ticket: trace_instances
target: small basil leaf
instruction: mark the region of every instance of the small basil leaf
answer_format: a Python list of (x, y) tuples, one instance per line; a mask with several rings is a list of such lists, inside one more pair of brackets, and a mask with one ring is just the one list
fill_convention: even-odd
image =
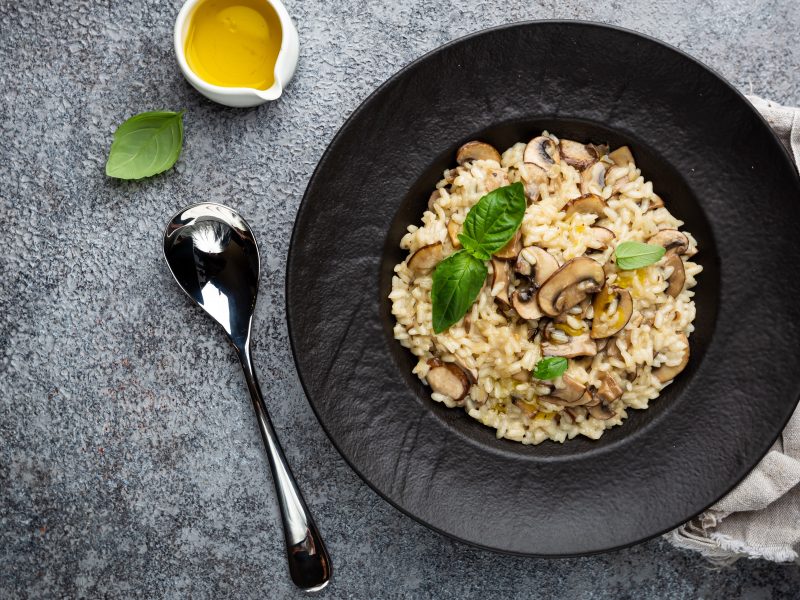
[(520, 226), (524, 216), (527, 204), (522, 183), (518, 182), (510, 185), (498, 188), (482, 197), (470, 210), (464, 222), (463, 232), (458, 236), (465, 250), (477, 257), (487, 260), (510, 241)]
[(432, 323), (434, 332), (441, 333), (461, 319), (474, 302), (480, 292), (486, 278), (488, 271), (486, 264), (481, 260), (471, 255), (464, 250), (460, 250), (445, 259), (438, 264), (433, 275), (431, 295), (432, 301)]
[(137, 114), (124, 122), (116, 129), (106, 166), (106, 175), (122, 179), (138, 179), (158, 174), (172, 167), (178, 158), (182, 147), (183, 135), (182, 112), (155, 111)]
[(644, 267), (654, 263), (661, 259), (664, 255), (666, 251), (662, 246), (629, 241), (620, 243), (615, 249), (616, 261), (617, 266), (623, 270), (632, 270)]
[(541, 380), (547, 380), (554, 379), (562, 375), (567, 370), (568, 364), (568, 360), (563, 357), (547, 357), (540, 360), (536, 365), (533, 373), (535, 378)]

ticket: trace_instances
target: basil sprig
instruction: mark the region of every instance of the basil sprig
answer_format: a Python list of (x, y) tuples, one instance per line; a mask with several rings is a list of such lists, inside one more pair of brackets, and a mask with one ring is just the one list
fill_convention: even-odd
[(627, 241), (619, 244), (615, 249), (616, 261), (617, 266), (623, 270), (633, 270), (647, 266), (656, 262), (662, 258), (666, 251), (663, 246), (637, 242)]
[(480, 292), (488, 272), (485, 262), (473, 256), (464, 250), (460, 250), (439, 263), (434, 273), (431, 294), (433, 306), (433, 328), (436, 333), (440, 333), (463, 317)]
[(536, 379), (543, 380), (549, 380), (554, 379), (562, 375), (568, 369), (568, 360), (563, 357), (546, 357), (537, 362), (533, 374)]
[(138, 114), (126, 120), (116, 129), (106, 166), (106, 175), (121, 179), (139, 179), (160, 173), (172, 167), (178, 159), (182, 147), (183, 137), (183, 127), (182, 118), (183, 112), (153, 111)]
[(509, 242), (520, 227), (527, 205), (523, 185), (519, 182), (497, 189), (483, 196), (470, 210), (464, 222), (463, 233), (458, 236), (463, 248), (438, 264), (433, 274), (432, 291), (432, 321), (434, 332), (441, 333), (461, 319), (474, 302), (480, 292), (488, 272), (486, 261)]
[(471, 208), (463, 225), (463, 231), (458, 237), (464, 248), (474, 256), (483, 260), (489, 260), (493, 254), (503, 248), (515, 234), (521, 223), (527, 205), (523, 185), (518, 182), (511, 185), (498, 188), (481, 198), (477, 204)]

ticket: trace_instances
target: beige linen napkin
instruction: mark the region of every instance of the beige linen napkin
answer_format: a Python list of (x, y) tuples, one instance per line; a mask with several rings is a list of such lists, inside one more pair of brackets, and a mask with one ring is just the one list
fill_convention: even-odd
[[(800, 562), (800, 406), (776, 442), (765, 457), (733, 491), (706, 511), (691, 521), (665, 535), (668, 541), (677, 547), (695, 550), (713, 562), (719, 564), (730, 564), (743, 557), (762, 558), (778, 562)], [(773, 128), (800, 168), (800, 109), (781, 106), (754, 96), (747, 97)]]

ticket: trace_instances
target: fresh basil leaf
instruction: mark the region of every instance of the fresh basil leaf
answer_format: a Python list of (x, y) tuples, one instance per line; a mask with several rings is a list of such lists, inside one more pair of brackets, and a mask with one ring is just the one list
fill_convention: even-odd
[(542, 359), (536, 364), (533, 375), (536, 379), (543, 380), (547, 380), (554, 379), (560, 376), (567, 370), (568, 364), (568, 360), (563, 357), (547, 357)]
[(183, 135), (183, 127), (182, 118), (183, 112), (154, 111), (141, 113), (128, 119), (117, 128), (106, 165), (106, 175), (121, 179), (138, 179), (158, 174), (172, 167), (177, 160), (182, 147)]
[(527, 207), (527, 203), (522, 183), (517, 182), (510, 185), (498, 188), (482, 197), (470, 210), (464, 222), (462, 232), (458, 237), (465, 249), (476, 257), (488, 261), (493, 254), (505, 246), (515, 234), (521, 224)]
[(434, 332), (441, 333), (461, 319), (474, 302), (480, 292), (486, 278), (488, 271), (486, 264), (481, 260), (471, 255), (463, 249), (446, 258), (438, 264), (433, 274), (431, 295), (432, 301), (432, 321)]
[(666, 251), (662, 246), (629, 241), (620, 243), (615, 249), (616, 261), (617, 266), (623, 270), (632, 270), (644, 267), (654, 263), (661, 259), (664, 255)]

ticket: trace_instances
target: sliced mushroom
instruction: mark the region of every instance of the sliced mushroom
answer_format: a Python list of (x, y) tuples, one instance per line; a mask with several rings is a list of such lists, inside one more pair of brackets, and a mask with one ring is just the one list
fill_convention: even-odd
[(590, 399), (585, 396), (587, 388), (567, 375), (563, 375), (562, 380), (563, 386), (559, 388), (552, 385), (550, 394), (545, 396), (541, 396), (540, 400), (559, 406), (579, 406)]
[(434, 359), (428, 363), (433, 365), (428, 372), (426, 379), (432, 390), (437, 393), (447, 396), (458, 402), (462, 400), (467, 394), (471, 386), (471, 381), (468, 373), (453, 363), (445, 363)]
[(544, 316), (539, 306), (537, 299), (537, 295), (534, 289), (527, 288), (523, 288), (515, 291), (512, 295), (511, 300), (511, 304), (521, 318), (528, 320), (534, 320), (539, 319)]
[(569, 401), (563, 399), (555, 395), (541, 396), (540, 400), (551, 404), (567, 408), (572, 408), (580, 406), (587, 406), (592, 400), (591, 394), (583, 387), (583, 393), (579, 396), (577, 400)]
[(503, 259), (513, 259), (517, 257), (522, 247), (521, 238), (521, 232), (518, 230), (512, 239), (502, 248), (498, 251), (494, 253), (495, 257)]
[(424, 272), (433, 269), (442, 259), (442, 242), (438, 242), (420, 247), (408, 260), (408, 267), (416, 272)]
[(539, 136), (532, 139), (526, 146), (523, 156), (524, 162), (538, 166), (548, 173), (554, 165), (560, 162), (560, 155), (558, 146), (554, 140), (546, 136)]
[(593, 303), (593, 317), (591, 335), (593, 339), (605, 338), (614, 335), (625, 327), (633, 314), (633, 302), (630, 292), (623, 288), (606, 286), (595, 297)]
[(648, 239), (647, 244), (659, 245), (665, 248), (668, 254), (683, 254), (687, 252), (689, 245), (688, 237), (680, 231), (673, 229), (663, 229)]
[(460, 166), (467, 162), (477, 160), (493, 160), (499, 164), (501, 161), (500, 153), (492, 146), (484, 142), (476, 141), (470, 141), (461, 146), (457, 151), (456, 160)]
[(564, 206), (567, 219), (575, 213), (584, 214), (594, 214), (601, 218), (605, 217), (604, 211), (606, 204), (603, 199), (595, 194), (588, 193), (570, 201)]
[(533, 277), (534, 284), (539, 287), (551, 276), (558, 270), (559, 266), (557, 259), (544, 249), (537, 246), (528, 246), (521, 250), (515, 265), (515, 271), (520, 274), (527, 277)]
[(587, 246), (595, 250), (605, 250), (615, 238), (615, 234), (610, 230), (604, 227), (598, 226), (594, 226), (589, 229), (592, 236), (591, 240)]
[(451, 219), (447, 225), (448, 236), (453, 246), (453, 247), (457, 249), (461, 247), (461, 243), (459, 239), (458, 240), (458, 235), (461, 231), (462, 225), (458, 223)]
[(680, 362), (674, 366), (663, 365), (655, 369), (652, 373), (661, 383), (665, 383), (673, 379), (681, 372), (682, 372), (689, 362), (690, 354), (689, 343), (688, 338), (684, 335), (682, 335), (682, 340), (685, 344), (685, 350)]
[(561, 159), (566, 163), (581, 171), (592, 165), (598, 159), (598, 155), (594, 147), (589, 146), (570, 140), (560, 139), (560, 149)]
[(577, 257), (567, 262), (548, 279), (544, 283), (537, 294), (539, 305), (544, 313), (551, 316), (555, 316), (573, 307), (589, 295), (600, 290), (605, 278), (602, 266), (591, 258), (585, 257)]
[(547, 183), (549, 179), (548, 175), (548, 171), (536, 164), (525, 162), (519, 169), (520, 178), (525, 182), (531, 184), (537, 184), (537, 190), (538, 188), (538, 184), (543, 183)]
[(551, 328), (559, 327), (551, 323), (545, 329), (545, 336), (547, 340), (541, 343), (543, 356), (559, 356), (567, 358), (574, 358), (580, 356), (595, 356), (597, 353), (597, 345), (590, 337), (588, 332), (583, 333), (576, 336), (567, 335), (567, 341), (563, 342), (551, 334)]
[(604, 403), (609, 404), (623, 395), (623, 391), (613, 374), (606, 372), (600, 378), (601, 384), (595, 393), (595, 396), (599, 398)]
[(489, 169), (486, 181), (486, 189), (487, 193), (509, 184), (508, 175), (503, 169)]
[(582, 172), (580, 188), (583, 195), (602, 191), (605, 185), (605, 180), (606, 166), (601, 162), (597, 162)]
[(650, 198), (650, 202), (647, 211), (652, 210), (664, 207), (664, 203), (662, 198), (653, 192)]
[(613, 418), (616, 414), (609, 406), (602, 402), (591, 406), (587, 405), (587, 409), (590, 415), (595, 418), (599, 420), (607, 420)]
[(512, 403), (524, 413), (530, 417), (534, 417), (539, 411), (535, 403), (529, 403), (522, 399), (516, 398), (512, 398)]
[(510, 276), (510, 268), (508, 262), (495, 258), (491, 260), (493, 271), (491, 286), (491, 291), (495, 298), (506, 306), (510, 305), (508, 294), (508, 288)]
[(667, 279), (668, 285), (665, 291), (670, 296), (674, 298), (680, 294), (684, 287), (686, 276), (683, 262), (679, 255), (675, 254), (667, 254), (664, 260), (664, 268), (672, 267), (672, 271)]
[(630, 163), (634, 163), (634, 159), (630, 150), (628, 146), (622, 146), (611, 152), (607, 155), (614, 163), (615, 165), (623, 167), (628, 165)]

